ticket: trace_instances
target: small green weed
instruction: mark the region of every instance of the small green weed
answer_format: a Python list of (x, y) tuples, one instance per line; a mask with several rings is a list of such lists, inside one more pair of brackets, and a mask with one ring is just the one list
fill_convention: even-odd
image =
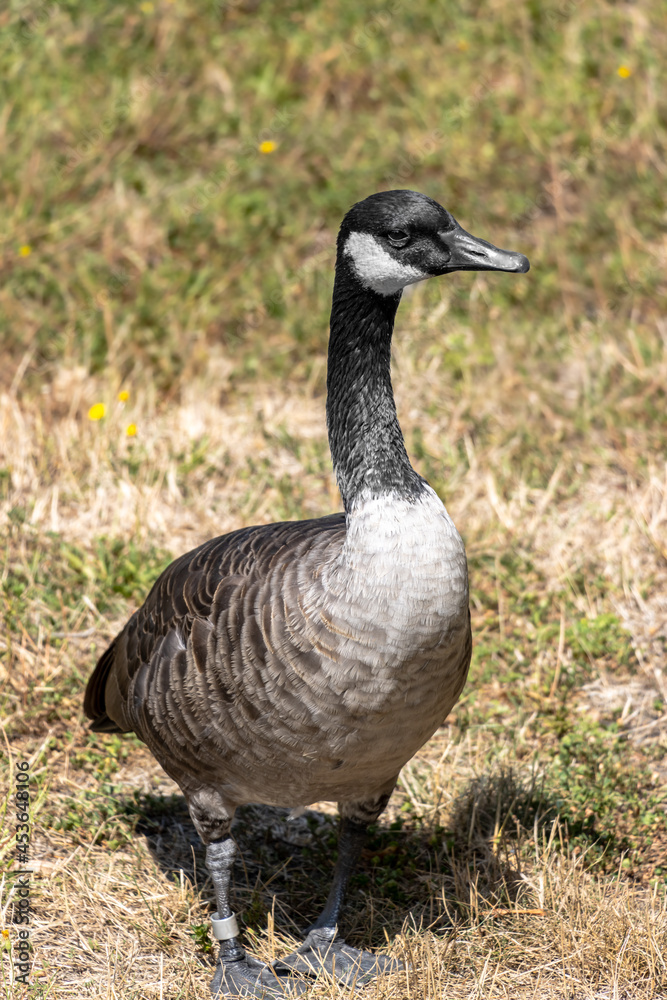
[(191, 926), (190, 931), (197, 947), (206, 955), (210, 955), (214, 953), (215, 948), (210, 935), (210, 924), (196, 924)]

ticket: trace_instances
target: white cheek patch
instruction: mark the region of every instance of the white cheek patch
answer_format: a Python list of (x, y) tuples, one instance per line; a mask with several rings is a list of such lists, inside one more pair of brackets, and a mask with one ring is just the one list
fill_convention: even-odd
[(351, 258), (356, 273), (363, 285), (382, 295), (391, 295), (403, 289), (406, 285), (418, 282), (432, 276), (412, 266), (401, 262), (390, 255), (376, 240), (372, 235), (367, 233), (352, 232), (344, 245), (344, 253)]

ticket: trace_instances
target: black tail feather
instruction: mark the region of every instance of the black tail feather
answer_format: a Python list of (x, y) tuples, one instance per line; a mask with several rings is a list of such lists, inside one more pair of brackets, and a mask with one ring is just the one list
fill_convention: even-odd
[(125, 731), (112, 720), (105, 713), (94, 720), (90, 727), (91, 732), (108, 733), (120, 733)]
[(84, 710), (87, 717), (93, 721), (92, 730), (102, 732), (118, 732), (122, 731), (106, 715), (105, 695), (106, 683), (113, 666), (115, 655), (115, 639), (98, 660), (96, 667), (88, 682), (84, 698)]

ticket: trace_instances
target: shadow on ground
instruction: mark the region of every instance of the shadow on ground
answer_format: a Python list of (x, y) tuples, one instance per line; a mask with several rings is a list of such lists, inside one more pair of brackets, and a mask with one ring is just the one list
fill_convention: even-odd
[[(535, 784), (519, 782), (509, 771), (476, 777), (452, 803), (445, 826), (409, 818), (381, 821), (371, 829), (358, 872), (352, 878), (342, 928), (351, 945), (378, 949), (402, 930), (406, 921), (442, 932), (475, 919), (493, 907), (526, 902), (527, 887), (521, 869), (521, 848), (527, 839), (549, 837), (557, 811)], [(336, 855), (337, 818), (312, 810), (290, 821), (289, 810), (266, 806), (245, 806), (238, 810), (232, 831), (240, 850), (234, 870), (235, 906), (246, 926), (259, 930), (265, 928), (268, 914), (274, 912), (276, 929), (296, 937), (319, 914), (328, 893)], [(144, 795), (133, 801), (132, 810), (137, 815), (136, 832), (145, 837), (151, 854), (168, 877), (186, 876), (197, 891), (214, 903), (213, 889), (204, 862), (204, 849), (192, 825), (183, 796)]]

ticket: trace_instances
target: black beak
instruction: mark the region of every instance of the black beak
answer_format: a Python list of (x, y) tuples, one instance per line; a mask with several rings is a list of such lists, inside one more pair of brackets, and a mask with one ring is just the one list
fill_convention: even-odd
[(529, 270), (530, 265), (527, 257), (520, 253), (501, 249), (484, 240), (471, 235), (456, 224), (455, 229), (438, 233), (444, 247), (450, 253), (450, 259), (447, 265), (447, 271), (464, 270), (480, 271), (489, 270), (524, 273)]

